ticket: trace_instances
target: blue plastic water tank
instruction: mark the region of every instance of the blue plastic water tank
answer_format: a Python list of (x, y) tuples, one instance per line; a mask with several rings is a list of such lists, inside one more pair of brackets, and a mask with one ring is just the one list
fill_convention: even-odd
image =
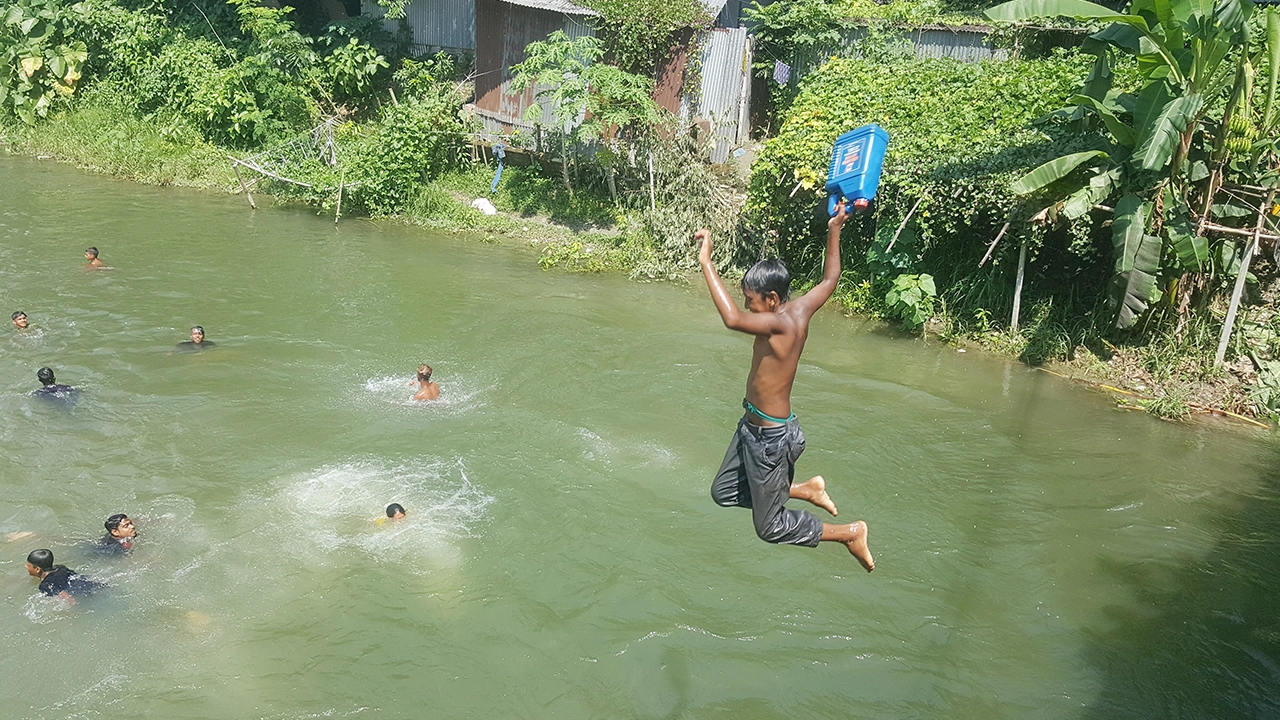
[(876, 124), (872, 123), (844, 133), (835, 141), (826, 187), (829, 196), (828, 209), (831, 216), (835, 216), (837, 203), (843, 198), (850, 202), (850, 210), (864, 210), (874, 198), (878, 189), (882, 166), (889, 139), (888, 133)]

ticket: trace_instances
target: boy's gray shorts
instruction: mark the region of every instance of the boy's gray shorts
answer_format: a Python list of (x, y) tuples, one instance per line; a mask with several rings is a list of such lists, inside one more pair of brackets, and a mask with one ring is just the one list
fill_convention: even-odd
[(792, 544), (814, 547), (819, 543), (823, 527), (822, 522), (812, 513), (785, 508), (794, 474), (794, 464), (805, 448), (805, 439), (797, 419), (792, 419), (782, 426), (761, 427), (748, 422), (745, 415), (738, 425), (723, 462), (711, 486), (711, 496), (718, 505), (752, 508), (753, 522), (758, 536), (769, 543)]

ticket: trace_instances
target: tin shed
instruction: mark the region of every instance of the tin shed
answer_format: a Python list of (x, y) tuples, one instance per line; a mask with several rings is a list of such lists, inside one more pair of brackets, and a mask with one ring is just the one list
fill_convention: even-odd
[[(474, 0), (476, 24), (475, 83), (476, 111), (490, 131), (532, 127), (524, 118), (525, 111), (534, 101), (534, 89), (529, 88), (519, 93), (511, 89), (512, 67), (526, 59), (527, 44), (546, 39), (553, 31), (562, 30), (572, 38), (595, 35), (589, 19), (599, 13), (565, 0)], [(552, 108), (544, 107), (544, 117), (551, 117)]]

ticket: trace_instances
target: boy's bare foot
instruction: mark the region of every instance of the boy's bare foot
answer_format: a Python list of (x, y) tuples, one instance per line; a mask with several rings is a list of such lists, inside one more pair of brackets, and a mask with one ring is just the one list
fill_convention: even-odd
[(790, 491), (790, 497), (807, 501), (827, 511), (833, 516), (838, 516), (837, 508), (825, 490), (825, 479), (819, 474), (802, 484), (792, 484)]
[(867, 524), (863, 521), (857, 521), (849, 525), (837, 525), (825, 524), (823, 529), (822, 540), (839, 542), (845, 545), (852, 554), (868, 572), (873, 571), (875, 566), (874, 560), (868, 546), (868, 538), (869, 532)]

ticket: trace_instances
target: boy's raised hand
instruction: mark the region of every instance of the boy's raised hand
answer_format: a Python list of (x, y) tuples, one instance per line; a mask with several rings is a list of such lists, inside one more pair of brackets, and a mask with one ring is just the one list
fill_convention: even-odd
[(841, 200), (838, 204), (836, 210), (836, 214), (830, 218), (828, 225), (829, 229), (840, 229), (848, 218), (847, 207), (847, 201)]
[(698, 259), (700, 264), (711, 262), (711, 257), (712, 243), (709, 230), (704, 228), (697, 231), (694, 235), (694, 240), (699, 243)]

